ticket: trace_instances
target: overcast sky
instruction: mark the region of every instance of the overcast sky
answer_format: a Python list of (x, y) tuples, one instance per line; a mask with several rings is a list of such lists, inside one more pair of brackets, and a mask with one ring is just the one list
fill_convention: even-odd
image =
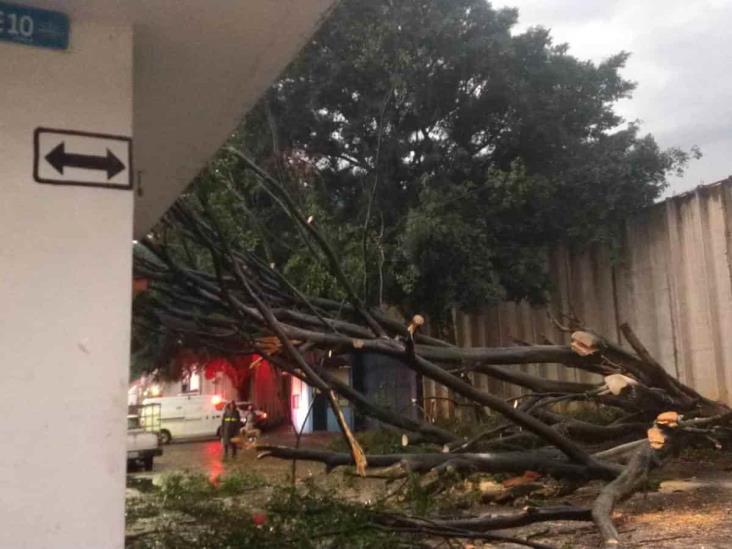
[(549, 28), (556, 43), (568, 43), (572, 54), (578, 57), (599, 61), (618, 51), (627, 51), (632, 54), (622, 75), (638, 84), (632, 99), (619, 102), (618, 111), (628, 120), (640, 119), (643, 130), (654, 134), (661, 147), (679, 146), (686, 149), (696, 144), (702, 149), (703, 159), (692, 161), (682, 179), (672, 179), (669, 194), (686, 191), (702, 183), (711, 183), (732, 175), (732, 47), (732, 0), (495, 0), (490, 3), (495, 7), (515, 7), (519, 9), (519, 30), (539, 25)]

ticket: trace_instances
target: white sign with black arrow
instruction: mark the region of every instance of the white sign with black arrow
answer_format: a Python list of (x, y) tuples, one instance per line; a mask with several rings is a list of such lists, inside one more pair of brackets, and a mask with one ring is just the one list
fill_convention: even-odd
[(34, 180), (40, 183), (63, 185), (73, 185), (123, 189), (132, 189), (132, 162), (131, 139), (128, 137), (60, 129), (37, 128), (34, 133)]

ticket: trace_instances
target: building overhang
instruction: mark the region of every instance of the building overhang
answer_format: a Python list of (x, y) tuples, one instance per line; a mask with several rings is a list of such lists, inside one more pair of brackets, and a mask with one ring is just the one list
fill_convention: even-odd
[(70, 51), (74, 46), (74, 22), (86, 20), (98, 21), (115, 26), (131, 26), (134, 30), (134, 86), (133, 145), (135, 192), (134, 235), (138, 237), (146, 233), (186, 187), (234, 130), (241, 119), (310, 38), (335, 0), (130, 0), (122, 2), (118, 0), (39, 0), (19, 3), (66, 13), (71, 21)]

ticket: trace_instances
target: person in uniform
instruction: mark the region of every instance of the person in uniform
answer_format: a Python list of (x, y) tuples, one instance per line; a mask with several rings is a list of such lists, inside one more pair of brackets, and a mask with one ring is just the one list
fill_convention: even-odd
[(224, 451), (224, 458), (228, 457), (229, 451), (231, 451), (232, 457), (235, 458), (237, 453), (238, 448), (233, 439), (238, 436), (241, 426), (241, 416), (234, 401), (230, 401), (226, 406), (222, 417), (221, 434), (221, 438)]

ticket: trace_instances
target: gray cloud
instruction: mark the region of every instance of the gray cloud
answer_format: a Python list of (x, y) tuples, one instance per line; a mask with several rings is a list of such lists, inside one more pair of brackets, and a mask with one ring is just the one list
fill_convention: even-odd
[(632, 99), (623, 101), (618, 106), (619, 112), (629, 120), (641, 119), (643, 130), (654, 134), (662, 147), (678, 146), (687, 149), (693, 145), (701, 147), (704, 157), (690, 165), (684, 177), (671, 180), (670, 193), (682, 192), (699, 184), (713, 182), (732, 174), (732, 163), (728, 159), (732, 144), (732, 80), (729, 29), (732, 25), (732, 0), (594, 0), (503, 0), (491, 2), (496, 7), (515, 7), (519, 9), (518, 31), (531, 26), (541, 25), (551, 29), (555, 42), (569, 43), (571, 54), (598, 62), (622, 49), (632, 54), (623, 75), (639, 84)]

